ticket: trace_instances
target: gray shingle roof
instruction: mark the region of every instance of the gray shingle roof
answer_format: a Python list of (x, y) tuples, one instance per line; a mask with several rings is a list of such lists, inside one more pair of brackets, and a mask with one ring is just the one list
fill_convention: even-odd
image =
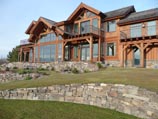
[(154, 9), (147, 10), (139, 12), (136, 12), (131, 14), (125, 18), (119, 21), (118, 24), (123, 24), (128, 22), (132, 22), (140, 20), (145, 20), (149, 18), (151, 18), (158, 17), (158, 8), (154, 8)]
[(42, 18), (48, 23), (53, 26), (55, 26), (55, 24), (56, 22), (52, 20), (42, 17), (40, 18)]
[(105, 19), (107, 19), (120, 16), (124, 17), (125, 16), (131, 12), (135, 12), (135, 10), (134, 6), (129, 6), (127, 7), (126, 7), (119, 9), (111, 11), (104, 13), (106, 15)]

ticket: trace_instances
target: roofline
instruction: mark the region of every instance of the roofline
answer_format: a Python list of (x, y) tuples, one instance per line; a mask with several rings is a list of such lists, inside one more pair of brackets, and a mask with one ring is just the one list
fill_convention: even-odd
[[(125, 18), (128, 14), (130, 14), (131, 12), (136, 12), (135, 8), (133, 4), (132, 6), (127, 6), (132, 8), (126, 11), (126, 13), (123, 15), (107, 18), (105, 17), (104, 21), (110, 21), (110, 20), (114, 20), (114, 19), (121, 19), (121, 18)], [(109, 12), (117, 11), (115, 10)], [(117, 9), (118, 11), (119, 9)], [(124, 7), (127, 8), (127, 7)], [(107, 14), (105, 13), (105, 14)], [(120, 9), (121, 9), (121, 8)]]
[[(45, 19), (49, 20), (49, 19), (43, 17), (40, 17), (36, 23), (32, 30), (32, 28), (30, 32), (33, 33), (34, 30), (34, 31), (37, 26), (40, 22), (42, 22), (47, 25), (49, 28), (52, 28), (53, 25), (49, 23), (47, 21), (45, 21)], [(52, 21), (52, 20), (51, 21)], [(53, 22), (54, 22), (54, 21)], [(54, 25), (55, 26), (55, 25)]]
[(33, 20), (25, 32), (26, 34), (30, 34), (30, 32), (33, 27), (36, 23), (38, 21)]
[(136, 23), (144, 22), (153, 20), (157, 20), (158, 19), (158, 15), (157, 17), (153, 17), (140, 20), (130, 21), (125, 22), (123, 23), (118, 23), (120, 22), (116, 23), (120, 26), (122, 26)]
[(80, 4), (72, 13), (68, 18), (67, 21), (70, 21), (73, 17), (80, 9), (85, 8), (93, 12), (98, 15), (103, 14), (102, 12), (92, 7), (85, 4), (81, 2)]

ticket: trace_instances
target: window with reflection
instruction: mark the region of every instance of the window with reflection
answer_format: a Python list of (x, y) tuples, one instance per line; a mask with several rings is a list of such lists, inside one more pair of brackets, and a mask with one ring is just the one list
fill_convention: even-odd
[(154, 35), (156, 35), (156, 21), (149, 21), (151, 22), (147, 22), (147, 31), (149, 36)]
[(95, 14), (89, 11), (87, 11), (86, 15), (88, 18), (90, 17), (97, 16)]
[(99, 33), (98, 24), (98, 19), (96, 18), (92, 20), (92, 24), (93, 28), (92, 26), (93, 33), (99, 34), (97, 33)]
[(62, 40), (62, 36), (60, 34), (58, 37), (58, 40)]
[(96, 44), (93, 44), (93, 55), (94, 59), (96, 57), (98, 57), (98, 43), (94, 43)]
[(134, 24), (130, 26), (130, 32), (131, 38), (138, 37), (140, 37), (142, 34), (142, 24), (140, 23), (138, 24)]
[(71, 32), (72, 30), (71, 29), (71, 25), (69, 24), (70, 25), (66, 25), (66, 30), (65, 28), (66, 32)]
[(62, 44), (58, 44), (58, 61), (61, 61), (62, 59)]
[(50, 33), (48, 34), (42, 35), (40, 39), (40, 43), (54, 41), (52, 40), (56, 40), (56, 35), (54, 33)]
[(83, 34), (91, 32), (90, 31), (90, 21), (83, 21), (85, 22), (81, 22), (80, 27), (80, 33)]
[(116, 21), (114, 20), (112, 21), (110, 21), (106, 23), (106, 31), (108, 32), (112, 32), (116, 31)]
[(55, 55), (56, 57), (56, 45), (54, 44), (52, 45), (50, 45), (40, 46), (40, 62), (48, 62), (55, 61), (56, 60)]
[(78, 34), (78, 23), (74, 24), (74, 33), (77, 34)]
[(107, 43), (106, 52), (107, 50), (107, 56), (115, 56), (116, 54), (116, 43)]

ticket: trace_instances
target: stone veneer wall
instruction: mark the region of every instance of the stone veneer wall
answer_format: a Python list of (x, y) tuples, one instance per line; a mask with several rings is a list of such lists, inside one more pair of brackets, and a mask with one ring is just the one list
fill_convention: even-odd
[(126, 85), (118, 84), (111, 84), (98, 83), (94, 84), (79, 84), (61, 85), (57, 85), (45, 87), (29, 88), (23, 88), (11, 90), (8, 90), (0, 91), (0, 98), (5, 99), (17, 99), (38, 100), (42, 100), (61, 101), (77, 103), (92, 105), (98, 106), (100, 107), (113, 109), (118, 111), (137, 116), (138, 117), (149, 119), (157, 119), (158, 117), (158, 95), (156, 92), (152, 92), (135, 86)]
[(146, 68), (153, 68), (158, 69), (158, 60), (145, 60)]
[(106, 66), (115, 67), (120, 67), (120, 62), (121, 61), (117, 60), (105, 61), (107, 60), (104, 61)]

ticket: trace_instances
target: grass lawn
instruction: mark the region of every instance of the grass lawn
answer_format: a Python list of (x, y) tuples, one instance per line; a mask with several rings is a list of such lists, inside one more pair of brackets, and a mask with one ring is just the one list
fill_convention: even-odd
[(59, 102), (41, 101), (37, 101), (15, 100), (0, 100), (0, 119), (137, 119), (139, 118), (129, 115), (125, 114), (115, 111), (109, 109), (105, 109), (93, 106), (84, 105), (78, 104), (69, 103)]
[(88, 83), (99, 82), (110, 83), (125, 84), (134, 85), (148, 89), (152, 91), (154, 91), (158, 92), (158, 70), (156, 69), (151, 69), (133, 68), (106, 68), (108, 69), (103, 69), (97, 72), (86, 73), (80, 74), (62, 74), (54, 72), (50, 72), (49, 71), (50, 75), (41, 79), (35, 80), (28, 80), (9, 82), (11, 83), (0, 84), (0, 90), (8, 89), (21, 88), (27, 87), (31, 87), (48, 86), (58, 84), (62, 84), (81, 83)]

